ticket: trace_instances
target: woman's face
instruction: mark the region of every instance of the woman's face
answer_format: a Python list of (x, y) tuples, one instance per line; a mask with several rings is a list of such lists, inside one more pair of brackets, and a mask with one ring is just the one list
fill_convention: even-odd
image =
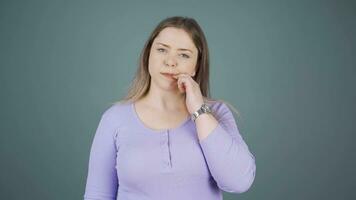
[(180, 74), (187, 74), (191, 76), (195, 76), (196, 65), (197, 63), (198, 51), (192, 40), (188, 34), (182, 29), (171, 27), (167, 27), (160, 32), (158, 36), (154, 40), (150, 52), (148, 67), (151, 77), (151, 81), (157, 84), (161, 87), (173, 86), (176, 82), (176, 80), (172, 78), (166, 76), (161, 73)]

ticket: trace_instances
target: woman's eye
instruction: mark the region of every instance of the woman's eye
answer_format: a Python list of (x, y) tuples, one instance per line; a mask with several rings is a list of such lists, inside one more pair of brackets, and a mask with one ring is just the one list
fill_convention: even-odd
[(160, 52), (164, 52), (165, 49), (161, 48), (156, 49)]
[[(160, 52), (164, 52), (167, 51), (163, 48), (157, 48), (157, 51)], [(190, 56), (186, 54), (181, 54), (181, 56), (188, 59), (189, 57), (190, 59)]]
[(191, 57), (186, 54), (181, 54), (182, 56), (186, 58), (190, 58)]

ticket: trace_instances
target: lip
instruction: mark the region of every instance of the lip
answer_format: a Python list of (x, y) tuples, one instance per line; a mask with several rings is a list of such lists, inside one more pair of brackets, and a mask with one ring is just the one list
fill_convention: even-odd
[(166, 73), (160, 73), (166, 77), (173, 79), (176, 79), (172, 76), (174, 76), (177, 74)]

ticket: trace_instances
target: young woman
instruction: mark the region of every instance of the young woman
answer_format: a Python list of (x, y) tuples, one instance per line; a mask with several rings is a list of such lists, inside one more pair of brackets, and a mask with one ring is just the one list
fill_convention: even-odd
[(159, 23), (150, 36), (143, 49), (140, 59), (140, 64), (127, 96), (121, 101), (114, 103), (103, 113), (94, 137), (90, 153), (88, 172), (84, 199), (123, 200), (222, 200), (222, 191), (240, 193), (247, 191), (254, 181), (256, 168), (255, 158), (241, 136), (232, 113), (224, 101), (213, 100), (209, 96), (209, 60), (208, 47), (204, 34), (197, 22), (191, 18), (175, 16), (165, 19)]

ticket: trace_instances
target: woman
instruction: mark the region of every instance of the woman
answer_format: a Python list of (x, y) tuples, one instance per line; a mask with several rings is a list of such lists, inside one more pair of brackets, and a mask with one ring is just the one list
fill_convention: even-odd
[(217, 101), (209, 98), (209, 58), (207, 42), (201, 28), (194, 19), (182, 17), (170, 17), (159, 23), (150, 36), (143, 49), (140, 59), (140, 65), (128, 94), (123, 100), (115, 103), (103, 113), (94, 137), (90, 153), (87, 181), (85, 190), (84, 199), (155, 200), (218, 200), (223, 198), (221, 190), (234, 193), (241, 193), (247, 191), (254, 181), (256, 168), (255, 158), (241, 136), (231, 111), (223, 101)]

